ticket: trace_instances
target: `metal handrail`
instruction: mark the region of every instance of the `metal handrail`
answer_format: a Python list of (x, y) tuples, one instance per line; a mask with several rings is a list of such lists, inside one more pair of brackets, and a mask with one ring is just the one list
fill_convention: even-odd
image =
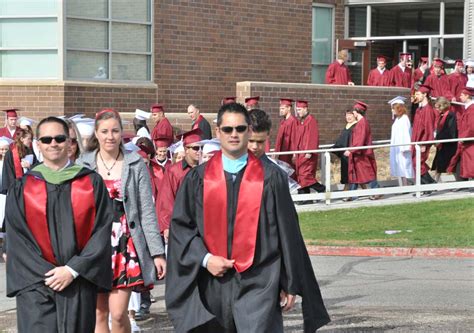
[[(409, 192), (415, 192), (417, 198), (421, 198), (421, 192), (446, 189), (465, 188), (474, 187), (474, 181), (468, 181), (439, 184), (421, 184), (421, 146), (443, 143), (448, 143), (470, 141), (474, 141), (474, 136), (467, 138), (462, 138), (439, 140), (422, 141), (397, 144), (383, 144), (364, 146), (336, 148), (308, 150), (291, 151), (287, 152), (276, 152), (268, 153), (268, 155), (313, 154), (315, 153), (324, 155), (324, 166), (326, 193), (301, 194), (293, 195), (292, 197), (294, 201), (311, 200), (324, 200), (328, 206), (331, 202), (331, 199), (344, 198), (367, 195), (372, 195), (387, 194)], [(414, 145), (416, 162), (415, 169), (415, 184), (411, 186), (371, 189), (367, 189), (351, 191), (343, 191), (331, 192), (331, 164), (330, 153), (339, 151), (373, 149), (402, 146)], [(387, 140), (382, 140), (378, 142), (389, 141)], [(320, 169), (323, 170), (323, 164)]]

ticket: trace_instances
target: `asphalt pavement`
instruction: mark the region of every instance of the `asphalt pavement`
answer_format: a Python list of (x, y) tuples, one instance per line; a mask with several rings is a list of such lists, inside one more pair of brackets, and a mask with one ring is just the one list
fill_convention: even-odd
[[(319, 330), (324, 332), (473, 332), (474, 322), (474, 260), (469, 258), (371, 257), (348, 257), (312, 256), (312, 260), (316, 275), (320, 284), (324, 300), (332, 319), (331, 323)], [(148, 319), (139, 323), (142, 332), (172, 332), (173, 330), (164, 308), (164, 285), (157, 285), (152, 293), (158, 301), (152, 305), (151, 315)], [(15, 301), (5, 298), (5, 265), (0, 263), (0, 332), (15, 332)], [(285, 332), (303, 332), (302, 323), (301, 306), (298, 299), (297, 307), (285, 315)]]

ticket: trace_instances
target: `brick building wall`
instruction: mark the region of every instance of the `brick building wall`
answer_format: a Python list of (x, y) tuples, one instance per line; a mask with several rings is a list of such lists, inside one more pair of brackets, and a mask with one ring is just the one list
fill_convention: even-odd
[(361, 100), (369, 104), (367, 118), (371, 124), (373, 140), (389, 139), (392, 126), (391, 111), (387, 101), (398, 95), (409, 97), (410, 89), (402, 88), (371, 87), (357, 86), (343, 86), (311, 84), (277, 83), (253, 82), (239, 82), (236, 89), (238, 98), (242, 101), (245, 96), (252, 95), (261, 95), (260, 108), (269, 113), (273, 123), (272, 142), (274, 142), (279, 122), (279, 98), (303, 99), (309, 101), (309, 110), (318, 120), (319, 126), (320, 144), (329, 144), (335, 142), (345, 124), (345, 110), (352, 107), (355, 100)]
[(158, 86), (158, 97), (171, 112), (185, 112), (186, 105), (197, 102), (203, 112), (216, 112), (221, 99), (235, 94), (235, 82), (250, 80), (254, 81), (285, 82), (311, 82), (311, 41), (312, 1), (284, 0), (251, 1), (247, 0), (226, 2), (208, 0), (198, 1), (181, 1), (155, 1), (155, 30), (154, 34), (155, 66), (155, 81)]

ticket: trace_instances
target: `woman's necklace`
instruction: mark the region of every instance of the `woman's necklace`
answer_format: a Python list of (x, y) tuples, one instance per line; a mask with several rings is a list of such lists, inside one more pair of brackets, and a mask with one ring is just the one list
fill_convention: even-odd
[(110, 176), (112, 170), (116, 164), (120, 155), (120, 151), (119, 149), (118, 154), (115, 160), (110, 168), (107, 166), (101, 154), (99, 150), (99, 156), (103, 165), (107, 171), (107, 175)]

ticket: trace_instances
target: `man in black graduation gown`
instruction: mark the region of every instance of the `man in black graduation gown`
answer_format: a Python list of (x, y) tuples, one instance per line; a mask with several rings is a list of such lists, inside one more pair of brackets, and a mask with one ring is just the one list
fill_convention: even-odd
[(91, 170), (75, 165), (68, 160), (68, 151), (70, 147), (69, 131), (66, 123), (58, 118), (50, 117), (40, 122), (37, 129), (38, 145), (43, 155), (44, 163), (35, 167), (12, 186), (9, 191), (6, 202), (7, 242), (7, 297), (16, 297), (18, 332), (68, 332), (93, 332), (95, 325), (95, 313), (97, 292), (111, 289), (112, 274), (111, 269), (111, 205), (107, 190), (100, 176)]
[(222, 152), (217, 153), (206, 163), (195, 168), (188, 173), (178, 192), (171, 224), (168, 252), (168, 272), (165, 298), (169, 315), (177, 332), (283, 332), (282, 310), (287, 311), (294, 306), (296, 295), (301, 295), (305, 332), (313, 332), (330, 321), (299, 229), (298, 218), (289, 191), (286, 175), (274, 164), (266, 159), (259, 159), (247, 150), (250, 120), (244, 105), (232, 103), (222, 106), (218, 113), (217, 134), (221, 142)]

